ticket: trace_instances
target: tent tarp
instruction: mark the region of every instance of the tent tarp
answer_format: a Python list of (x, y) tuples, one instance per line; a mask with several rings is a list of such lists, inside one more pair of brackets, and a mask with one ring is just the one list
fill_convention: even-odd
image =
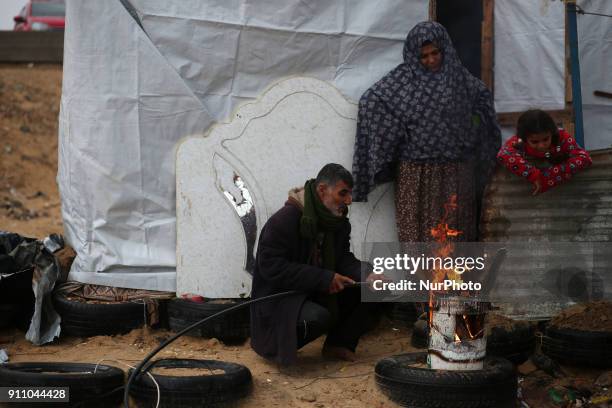
[[(227, 121), (238, 105), (253, 100), (274, 82), (291, 75), (313, 76), (334, 84), (346, 97), (356, 102), (363, 91), (401, 61), (403, 41), (411, 26), (427, 18), (428, 0), (394, 0), (341, 2), (288, 0), (228, 0), (196, 1), (140, 0), (122, 1), (68, 0), (65, 40), (64, 75), (60, 120), (59, 167), (58, 175), (66, 237), (78, 254), (69, 277), (85, 283), (168, 291), (175, 290), (175, 149), (178, 141), (189, 136), (202, 136), (215, 121)], [(563, 3), (555, 1), (496, 1), (495, 19), (496, 51), (495, 71), (496, 103), (499, 111), (518, 110), (532, 105), (555, 109), (563, 105)], [(610, 41), (602, 41), (610, 31), (609, 19), (579, 16), (585, 97), (585, 136), (588, 148), (608, 147), (611, 133), (610, 103), (585, 95), (593, 89), (612, 89)], [(590, 9), (611, 12), (606, 0), (583, 1)], [(142, 28), (123, 5), (130, 4)]]

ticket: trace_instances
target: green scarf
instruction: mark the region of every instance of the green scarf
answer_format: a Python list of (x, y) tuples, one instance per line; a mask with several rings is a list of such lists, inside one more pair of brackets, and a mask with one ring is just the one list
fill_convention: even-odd
[(303, 238), (313, 241), (313, 248), (316, 248), (316, 244), (317, 236), (320, 231), (324, 234), (322, 249), (323, 267), (328, 270), (335, 271), (335, 232), (347, 219), (345, 216), (339, 217), (332, 214), (321, 201), (316, 191), (315, 180), (311, 179), (305, 183), (304, 190), (304, 208), (300, 223), (300, 232)]

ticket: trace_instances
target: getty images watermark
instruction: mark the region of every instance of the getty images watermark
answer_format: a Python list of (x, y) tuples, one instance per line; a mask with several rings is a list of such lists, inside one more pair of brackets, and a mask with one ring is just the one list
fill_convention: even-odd
[[(482, 283), (477, 281), (464, 281), (460, 278), (467, 271), (480, 272), (485, 270), (486, 255), (476, 257), (452, 256), (426, 256), (423, 252), (418, 256), (411, 256), (407, 253), (401, 254), (390, 257), (373, 257), (372, 262), (372, 273), (383, 276), (391, 271), (403, 272), (410, 275), (415, 275), (419, 271), (429, 271), (433, 279), (420, 279), (416, 280), (402, 279), (398, 281), (387, 281), (381, 278), (373, 281), (373, 289), (381, 291), (386, 290), (395, 291), (399, 290), (406, 291), (482, 291)], [(446, 279), (435, 281), (433, 278), (442, 276), (443, 271)]]
[(470, 242), (443, 243), (396, 243), (368, 243), (363, 246), (362, 258), (366, 261), (362, 270), (362, 280), (368, 279), (372, 285), (362, 285), (362, 300), (367, 301), (427, 301), (432, 292), (454, 292), (488, 301), (518, 303), (532, 301), (568, 303), (612, 298), (612, 253), (609, 249), (609, 243), (556, 243), (546, 242), (494, 243)]

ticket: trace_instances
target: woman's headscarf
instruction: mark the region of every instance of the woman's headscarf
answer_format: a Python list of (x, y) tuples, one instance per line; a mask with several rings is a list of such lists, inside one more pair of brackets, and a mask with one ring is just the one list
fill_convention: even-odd
[[(353, 192), (353, 201), (367, 201), (367, 195), (377, 184), (392, 180), (397, 162), (401, 161), (442, 163), (476, 158), (487, 163), (487, 168), (480, 170), (490, 173), (495, 164), (495, 156), (501, 144), (501, 136), (496, 120), (491, 93), (480, 80), (474, 77), (461, 63), (445, 28), (437, 22), (423, 22), (416, 25), (407, 36), (403, 50), (404, 61), (364, 93), (360, 100), (353, 166), (354, 187)], [(420, 48), (427, 42), (432, 42), (442, 53), (441, 68), (435, 72), (430, 71), (420, 63)]]

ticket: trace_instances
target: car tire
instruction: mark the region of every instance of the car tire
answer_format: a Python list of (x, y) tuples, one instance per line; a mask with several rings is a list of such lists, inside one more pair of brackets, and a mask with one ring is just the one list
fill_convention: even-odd
[(562, 364), (601, 368), (612, 368), (612, 332), (604, 331), (599, 332), (595, 331), (586, 331), (552, 326), (548, 326), (542, 341), (542, 352), (549, 357)]
[(54, 296), (54, 305), (62, 320), (61, 327), (63, 334), (74, 336), (85, 337), (104, 335), (124, 334), (145, 324), (145, 312), (143, 304), (131, 302), (103, 303), (88, 303), (71, 300), (61, 293), (56, 293)]
[(0, 365), (0, 387), (69, 387), (69, 394), (70, 406), (80, 405), (89, 407), (94, 406), (104, 407), (117, 406), (122, 400), (122, 390), (124, 383), (124, 372), (120, 369), (112, 366), (81, 363), (70, 363), (56, 362), (50, 363), (30, 362), (12, 363)]
[(536, 345), (535, 326), (527, 324), (516, 324), (509, 330), (500, 326), (491, 328), (490, 333), (487, 337), (487, 356), (493, 356), (502, 357), (517, 365), (524, 363), (535, 350)]
[(411, 339), (411, 343), (413, 347), (418, 348), (428, 348), (429, 342), (429, 328), (427, 320), (418, 319), (414, 324), (412, 331)]
[(507, 360), (495, 357), (485, 359), (483, 370), (461, 371), (437, 370), (409, 366), (418, 363), (425, 364), (427, 353), (409, 353), (385, 358), (379, 361), (375, 368), (376, 381), (381, 391), (391, 399), (402, 406), (414, 408), (512, 408), (516, 407), (517, 391), (517, 376), (513, 365)]
[[(160, 389), (160, 407), (192, 407), (213, 406), (230, 403), (245, 397), (250, 393), (252, 385), (252, 376), (248, 368), (239, 364), (215, 360), (179, 359), (161, 359), (154, 362), (147, 367), (177, 368), (221, 370), (225, 373), (206, 375), (179, 376), (152, 374)], [(155, 407), (157, 400), (157, 388), (149, 376), (142, 372), (134, 381), (130, 388), (130, 396), (142, 407)], [(127, 375), (131, 375), (131, 369)]]
[[(197, 302), (186, 299), (175, 298), (169, 301), (167, 306), (168, 320), (168, 325), (172, 331), (178, 332), (195, 323), (205, 318), (227, 309), (245, 301), (244, 299), (233, 299), (220, 304), (215, 301)], [(204, 324), (189, 332), (188, 335), (209, 338), (216, 338), (226, 344), (241, 344), (250, 336), (250, 317), (249, 308), (246, 307), (241, 309), (231, 312), (226, 316), (221, 317)]]

